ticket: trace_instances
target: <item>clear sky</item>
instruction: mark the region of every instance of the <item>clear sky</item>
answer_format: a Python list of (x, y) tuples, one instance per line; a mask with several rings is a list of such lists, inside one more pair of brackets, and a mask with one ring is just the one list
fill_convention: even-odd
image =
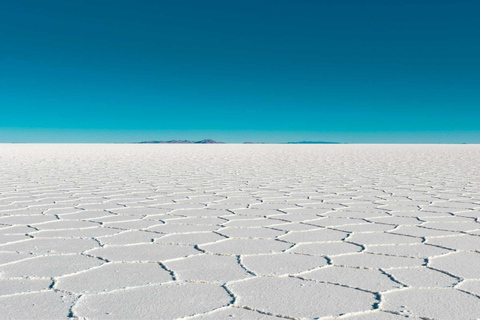
[(200, 1), (88, 0), (60, 1), (3, 1), (0, 12), (0, 142), (126, 142), (130, 141), (209, 138), (227, 142), (260, 141), (274, 142), (308, 140), (355, 142), (480, 143), (480, 1), (449, 0), (360, 1), (356, 0)]

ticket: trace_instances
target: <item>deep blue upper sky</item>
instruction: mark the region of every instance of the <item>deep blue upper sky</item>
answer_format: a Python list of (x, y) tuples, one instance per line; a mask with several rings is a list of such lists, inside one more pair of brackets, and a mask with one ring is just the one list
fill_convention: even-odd
[(193, 139), (210, 138), (229, 142), (319, 140), (350, 142), (480, 142), (480, 2), (459, 0), (345, 1), (341, 0), (251, 1), (172, 1), (16, 0), (3, 2), (0, 12), (0, 142), (111, 142), (162, 139)]

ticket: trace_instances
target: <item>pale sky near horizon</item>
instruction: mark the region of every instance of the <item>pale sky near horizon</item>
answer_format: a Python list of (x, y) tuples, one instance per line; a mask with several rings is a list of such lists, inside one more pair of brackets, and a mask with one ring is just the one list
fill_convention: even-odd
[(258, 141), (273, 142), (300, 141), (334, 141), (352, 143), (480, 143), (480, 26), (478, 1), (353, 1), (194, 1), (51, 1), (16, 0), (3, 3), (0, 17), (0, 142), (125, 142), (180, 139), (198, 140), (206, 138), (228, 142)]

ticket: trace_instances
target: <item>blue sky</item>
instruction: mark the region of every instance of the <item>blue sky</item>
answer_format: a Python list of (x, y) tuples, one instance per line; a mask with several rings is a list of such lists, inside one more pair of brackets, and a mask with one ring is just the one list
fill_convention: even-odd
[(16, 1), (3, 2), (0, 18), (0, 142), (123, 142), (147, 140), (190, 139), (210, 138), (227, 142), (260, 141), (274, 142), (308, 140), (377, 143), (480, 143), (480, 1), (405, 0), (401, 1), (292, 1), (91, 1)]

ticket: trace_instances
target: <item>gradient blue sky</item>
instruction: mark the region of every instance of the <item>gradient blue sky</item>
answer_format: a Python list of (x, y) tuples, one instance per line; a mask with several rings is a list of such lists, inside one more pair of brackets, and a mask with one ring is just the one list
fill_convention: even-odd
[(374, 0), (288, 1), (125, 1), (119, 0), (3, 1), (0, 13), (0, 142), (126, 142), (130, 141), (210, 138), (227, 142), (260, 141), (274, 142), (308, 140), (355, 142), (480, 143), (480, 1), (407, 0), (397, 1)]

